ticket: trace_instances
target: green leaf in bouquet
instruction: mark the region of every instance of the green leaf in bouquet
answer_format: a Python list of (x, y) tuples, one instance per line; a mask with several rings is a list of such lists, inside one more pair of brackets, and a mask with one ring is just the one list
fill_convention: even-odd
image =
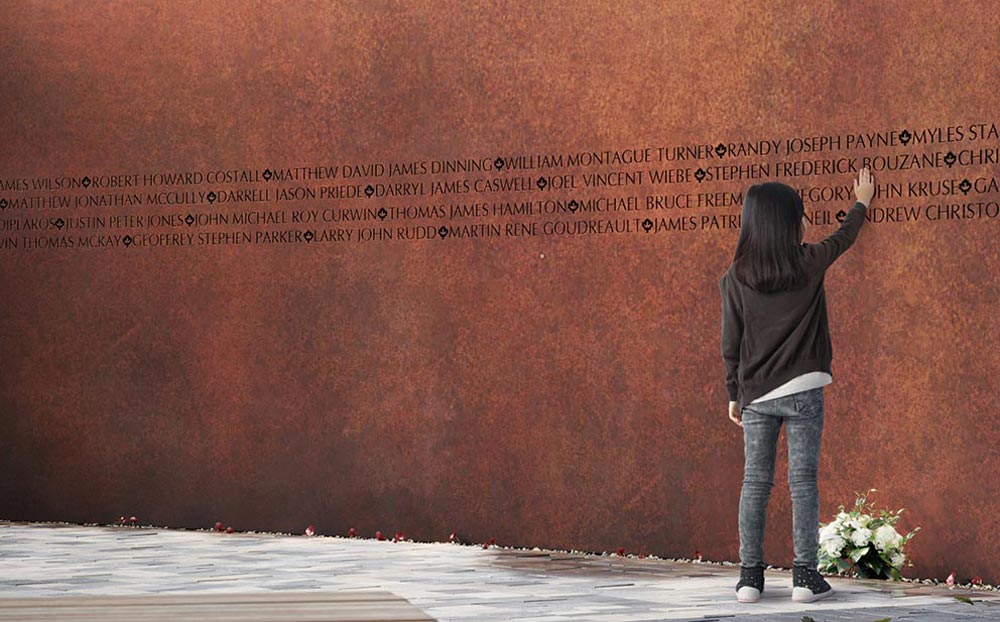
[(870, 549), (869, 545), (861, 548), (855, 549), (850, 555), (851, 559), (852, 559), (856, 562), (867, 553), (868, 553)]

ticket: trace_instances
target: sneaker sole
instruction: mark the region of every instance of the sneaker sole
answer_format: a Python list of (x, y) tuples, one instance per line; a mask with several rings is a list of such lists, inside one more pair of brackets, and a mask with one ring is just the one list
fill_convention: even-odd
[(761, 595), (760, 591), (753, 587), (749, 586), (743, 586), (737, 593), (738, 601), (746, 603), (759, 601)]
[(810, 589), (803, 587), (793, 587), (792, 595), (791, 597), (794, 602), (811, 602), (825, 598), (833, 594), (834, 590), (832, 589), (819, 593), (813, 593)]

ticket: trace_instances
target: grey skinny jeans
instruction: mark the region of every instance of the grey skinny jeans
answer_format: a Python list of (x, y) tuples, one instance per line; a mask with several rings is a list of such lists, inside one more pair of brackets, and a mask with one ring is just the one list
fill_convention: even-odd
[(739, 522), (741, 567), (767, 567), (763, 560), (763, 544), (766, 510), (773, 484), (776, 448), (781, 425), (785, 422), (788, 447), (788, 479), (793, 509), (793, 537), (795, 557), (793, 564), (816, 568), (818, 563), (819, 506), (817, 476), (824, 416), (824, 386), (744, 406), (741, 412), (745, 442), (745, 458), (744, 477), (739, 506)]

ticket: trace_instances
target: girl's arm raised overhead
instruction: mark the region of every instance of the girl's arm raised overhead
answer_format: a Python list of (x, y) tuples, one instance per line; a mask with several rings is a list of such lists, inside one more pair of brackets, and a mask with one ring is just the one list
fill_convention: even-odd
[(874, 185), (873, 178), (867, 168), (861, 168), (858, 179), (854, 180), (854, 190), (857, 200), (849, 211), (838, 229), (816, 245), (819, 253), (823, 269), (826, 269), (855, 242), (859, 232), (866, 219), (867, 208), (874, 194)]

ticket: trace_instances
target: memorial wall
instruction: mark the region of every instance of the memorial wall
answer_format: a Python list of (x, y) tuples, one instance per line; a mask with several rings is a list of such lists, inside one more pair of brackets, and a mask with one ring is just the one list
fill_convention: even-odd
[[(904, 576), (1000, 578), (997, 468), (1000, 193), (1000, 13), (994, 3), (577, 2), (506, 4), (446, 2), (18, 2), (0, 6), (0, 494), (0, 519), (110, 524), (135, 515), (139, 524), (208, 529), (218, 520), (239, 530), (375, 534), (444, 542), (453, 532), (466, 542), (636, 553), (739, 562), (738, 505), (743, 473), (743, 431), (727, 418), (718, 281), (732, 259), (747, 187), (780, 180), (803, 194), (809, 243), (833, 233), (854, 201), (852, 182), (861, 166), (872, 169), (878, 188), (861, 235), (825, 278), (834, 354), (819, 475), (821, 521), (871, 487), (876, 506), (904, 511), (899, 532), (919, 527)], [(782, 431), (765, 538), (765, 562), (790, 568), (793, 555), (785, 435)]]

